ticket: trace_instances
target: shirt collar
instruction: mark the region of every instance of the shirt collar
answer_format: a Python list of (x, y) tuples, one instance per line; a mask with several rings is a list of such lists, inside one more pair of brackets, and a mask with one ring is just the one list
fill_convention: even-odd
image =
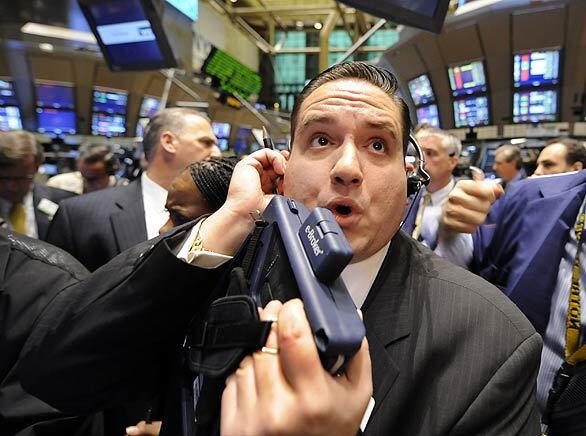
[(432, 193), (429, 193), (431, 200), (431, 204), (433, 205), (437, 205), (442, 203), (449, 194), (453, 188), (455, 184), (454, 179), (450, 177), (450, 180), (448, 184), (444, 187)]
[(146, 172), (144, 172), (141, 177), (141, 181), (143, 194), (143, 197), (147, 198), (155, 204), (164, 206), (167, 198), (167, 190), (166, 190), (151, 179), (148, 176)]
[(341, 276), (357, 308), (362, 306), (378, 273), (390, 246), (390, 241), (377, 252), (368, 258), (362, 261), (348, 265), (341, 274)]

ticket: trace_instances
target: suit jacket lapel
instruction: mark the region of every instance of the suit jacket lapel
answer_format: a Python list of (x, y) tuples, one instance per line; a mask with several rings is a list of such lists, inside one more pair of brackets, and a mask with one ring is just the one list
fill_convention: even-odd
[[(529, 202), (526, 210), (523, 214), (523, 220), (518, 241), (518, 247), (512, 264), (520, 266), (511, 268), (512, 274), (508, 281), (509, 296), (520, 308), (540, 333), (544, 333), (548, 322), (551, 298), (555, 286), (559, 264), (566, 243), (569, 235), (568, 229), (573, 227), (578, 210), (583, 200), (586, 189), (586, 170), (584, 176), (573, 179), (571, 184), (556, 185), (552, 184), (544, 185), (541, 190), (541, 197)], [(533, 256), (539, 252), (546, 252), (549, 256)]]
[(119, 209), (110, 216), (111, 224), (118, 250), (121, 252), (137, 244), (147, 240), (147, 236), (144, 207), (143, 200), (140, 179), (132, 183), (125, 188), (120, 190), (122, 194), (115, 200), (115, 206)]
[(409, 290), (409, 271), (408, 258), (405, 248), (405, 238), (409, 237), (400, 231), (393, 239), (386, 257), (363, 307), (364, 317), (371, 357), (374, 390), (373, 395), (376, 403), (373, 415), (377, 412), (394, 383), (399, 373), (399, 367), (394, 361), (390, 353), (392, 347), (407, 337), (410, 333), (412, 314), (412, 302)]

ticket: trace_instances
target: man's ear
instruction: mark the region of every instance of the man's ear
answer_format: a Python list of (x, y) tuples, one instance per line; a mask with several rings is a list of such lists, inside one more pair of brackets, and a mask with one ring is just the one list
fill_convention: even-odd
[(584, 169), (583, 163), (578, 161), (573, 164), (572, 163), (571, 170), (574, 171), (579, 171), (583, 169)]
[(160, 137), (160, 145), (167, 153), (174, 154), (177, 152), (176, 143), (177, 145), (177, 138), (172, 132), (168, 131), (164, 131)]

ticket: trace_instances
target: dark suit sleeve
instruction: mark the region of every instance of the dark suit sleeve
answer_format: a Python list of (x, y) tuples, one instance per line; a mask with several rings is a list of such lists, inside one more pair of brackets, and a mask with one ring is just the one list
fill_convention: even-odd
[[(512, 435), (535, 436), (540, 434), (539, 415), (535, 402), (536, 384), (542, 342), (539, 334), (535, 333), (524, 341), (517, 348), (497, 370), (449, 434), (453, 436), (487, 435), (502, 436)], [(481, 355), (477, 355), (478, 360), (485, 357)]]
[(66, 251), (74, 257), (78, 258), (78, 254), (72, 236), (73, 230), (71, 224), (69, 206), (65, 200), (60, 206), (52, 220), (48, 231), (47, 242), (60, 248)]
[(177, 258), (170, 247), (185, 237), (186, 228), (172, 236), (153, 239), (124, 252), (95, 272), (86, 280), (59, 293), (40, 316), (29, 339), (24, 347), (20, 375), (25, 389), (52, 405), (67, 412), (81, 414), (122, 403), (130, 399), (149, 398), (163, 390), (167, 382), (169, 358), (177, 353), (189, 320), (207, 307), (207, 301), (224, 268), (208, 270), (193, 266)]

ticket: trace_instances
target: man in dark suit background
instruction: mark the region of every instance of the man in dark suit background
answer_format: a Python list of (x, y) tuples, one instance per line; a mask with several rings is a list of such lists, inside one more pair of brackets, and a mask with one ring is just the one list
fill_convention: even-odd
[(43, 159), (43, 151), (33, 134), (25, 131), (14, 131), (0, 133), (0, 215), (8, 227), (13, 230), (28, 236), (46, 240), (50, 222), (57, 210), (61, 200), (76, 195), (70, 192), (32, 182)]
[[(397, 97), (397, 80), (390, 74), (362, 62), (334, 66), (309, 83), (299, 97), (292, 114), (292, 151), (288, 160), (276, 151), (261, 150), (243, 159), (235, 168), (226, 204), (191, 231), (188, 258), (207, 271), (192, 289), (194, 298), (209, 286), (215, 273), (225, 275), (229, 258), (236, 252), (254, 225), (248, 214), (265, 208), (276, 183), (284, 194), (311, 207), (321, 206), (331, 210), (354, 251), (353, 263), (341, 274), (357, 307), (362, 307), (372, 362), (374, 406), (366, 420), (365, 434), (471, 435), (475, 434), (534, 435), (540, 431), (535, 403), (535, 383), (542, 341), (521, 312), (496, 287), (442, 259), (399, 230), (406, 197), (405, 151), (411, 124), (405, 103)], [(165, 329), (143, 320), (155, 320), (157, 325), (186, 324), (184, 300), (168, 294), (168, 286), (152, 297), (136, 286), (119, 295), (112, 293), (102, 298), (64, 293), (67, 304), (49, 309), (45, 317), (53, 327), (44, 333), (41, 348), (32, 347), (28, 357), (28, 389), (62, 407), (89, 410), (102, 407), (126, 392), (152, 388), (144, 383), (145, 372), (158, 381), (169, 356), (165, 353), (150, 354), (137, 365), (136, 358), (157, 343), (161, 349), (180, 342), (177, 337), (165, 337)], [(178, 423), (168, 416), (163, 425), (173, 429)], [(159, 269), (143, 273), (157, 278), (163, 275)], [(43, 368), (32, 370), (33, 361), (43, 360)], [(167, 307), (158, 311), (157, 300), (162, 297)], [(103, 344), (98, 350), (89, 343)]]
[(157, 236), (159, 228), (167, 221), (168, 217), (165, 207), (167, 192), (174, 177), (191, 163), (207, 159), (211, 156), (220, 156), (216, 138), (212, 131), (209, 120), (197, 112), (182, 108), (171, 108), (160, 111), (147, 125), (143, 139), (143, 148), (148, 164), (148, 169), (140, 178), (126, 186), (117, 187), (92, 193), (64, 202), (63, 207), (55, 216), (49, 232), (48, 241), (70, 253), (92, 272), (121, 252), (143, 241)]

